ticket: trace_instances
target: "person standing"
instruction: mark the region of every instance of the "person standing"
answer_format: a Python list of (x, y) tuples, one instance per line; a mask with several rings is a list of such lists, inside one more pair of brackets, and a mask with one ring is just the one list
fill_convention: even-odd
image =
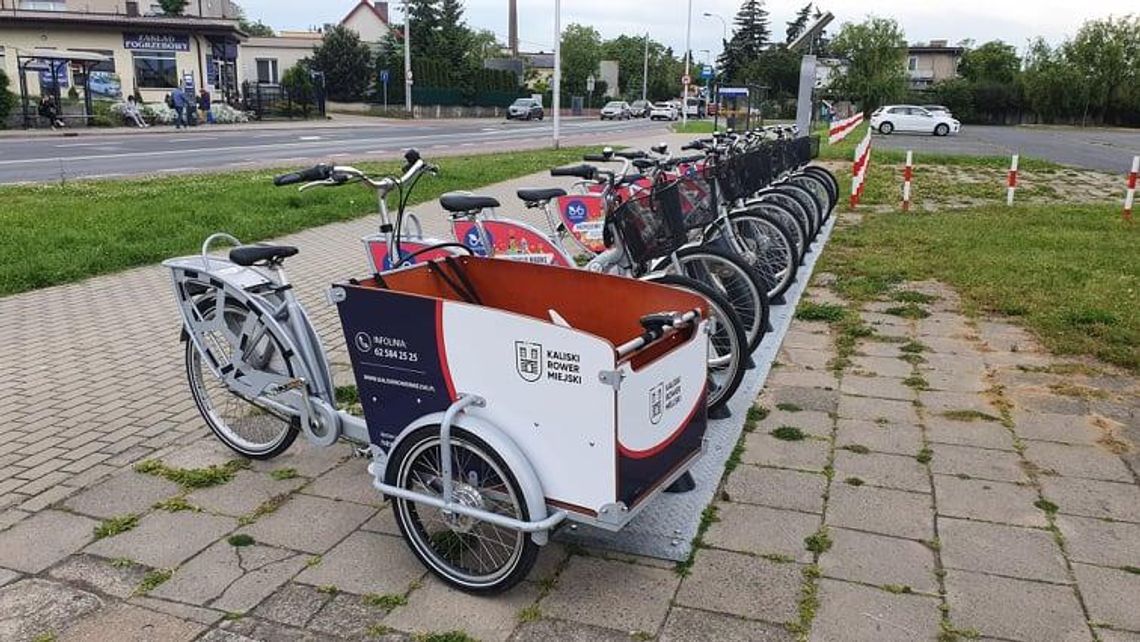
[(198, 102), (198, 108), (201, 113), (201, 120), (208, 124), (213, 124), (215, 121), (211, 109), (211, 95), (205, 87), (203, 87), (200, 92)]
[(173, 109), (176, 113), (175, 123), (176, 129), (180, 129), (184, 127), (188, 127), (187, 114), (187, 109), (189, 105), (188, 97), (182, 87), (178, 86), (173, 91), (171, 95)]

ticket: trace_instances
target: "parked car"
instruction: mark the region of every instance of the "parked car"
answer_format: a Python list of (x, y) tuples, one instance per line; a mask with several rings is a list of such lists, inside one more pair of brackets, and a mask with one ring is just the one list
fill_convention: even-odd
[(893, 105), (880, 107), (872, 114), (870, 123), (872, 128), (885, 135), (895, 132), (907, 132), (928, 133), (937, 136), (945, 136), (949, 134), (957, 134), (960, 130), (960, 122), (947, 115), (933, 113), (921, 107), (912, 105)]
[(611, 101), (601, 109), (600, 116), (601, 120), (625, 120), (631, 118), (631, 112), (630, 105), (624, 101)]
[(678, 117), (678, 111), (674, 105), (666, 102), (653, 104), (649, 117), (652, 120), (664, 120), (675, 121)]
[(635, 100), (630, 106), (632, 116), (636, 118), (642, 118), (650, 116), (652, 105), (648, 100)]
[(700, 119), (705, 117), (706, 113), (706, 100), (702, 98), (691, 97), (686, 100), (685, 110), (687, 117)]
[(519, 98), (508, 107), (506, 119), (530, 120), (535, 119), (542, 120), (544, 117), (544, 111), (542, 106), (539, 101), (533, 98)]

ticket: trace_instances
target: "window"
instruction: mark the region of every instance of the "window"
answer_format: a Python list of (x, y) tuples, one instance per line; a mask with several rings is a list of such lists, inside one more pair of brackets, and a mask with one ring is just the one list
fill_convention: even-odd
[(178, 75), (174, 52), (146, 51), (148, 52), (135, 52), (133, 56), (136, 87), (145, 88), (172, 89), (178, 86)]
[(88, 49), (80, 48), (75, 48), (70, 51), (75, 51), (93, 53), (105, 56), (109, 59), (108, 60), (95, 65), (90, 69), (94, 71), (116, 72), (115, 61), (113, 51), (109, 50)]
[(51, 11), (62, 12), (67, 10), (65, 0), (19, 0), (19, 9), (31, 11)]
[(256, 59), (257, 73), (257, 82), (260, 84), (278, 84), (278, 67), (276, 59)]
[(908, 67), (907, 67), (909, 71), (917, 71), (917, 60), (918, 62), (917, 56), (910, 56), (908, 59)]
[(206, 54), (205, 59), (205, 63), (207, 78), (207, 84), (214, 87), (218, 87), (218, 69), (214, 62), (214, 58), (212, 54)]

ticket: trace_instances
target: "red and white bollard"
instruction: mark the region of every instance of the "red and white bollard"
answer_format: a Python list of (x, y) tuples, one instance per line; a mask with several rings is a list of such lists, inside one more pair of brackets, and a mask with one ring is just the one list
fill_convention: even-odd
[(1017, 184), (1017, 178), (1019, 155), (1015, 153), (1012, 157), (1011, 166), (1008, 174), (1007, 187), (1007, 205), (1012, 206), (1014, 201), (1014, 195)]
[(908, 212), (910, 208), (911, 192), (911, 185), (913, 170), (913, 152), (908, 150), (906, 156), (906, 163), (904, 169), (904, 179), (902, 193), (902, 212)]
[(1124, 204), (1123, 217), (1127, 222), (1132, 222), (1132, 212), (1137, 182), (1138, 173), (1140, 173), (1140, 156), (1134, 156), (1132, 162), (1131, 169), (1128, 178), (1127, 187)]

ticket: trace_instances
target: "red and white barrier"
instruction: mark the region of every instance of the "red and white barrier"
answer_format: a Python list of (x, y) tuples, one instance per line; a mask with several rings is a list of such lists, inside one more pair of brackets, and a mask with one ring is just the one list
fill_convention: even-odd
[(855, 148), (852, 173), (852, 190), (850, 200), (850, 206), (853, 211), (855, 209), (862, 195), (867, 170), (870, 162), (871, 140), (871, 133), (869, 129), (865, 136)]
[(864, 117), (862, 111), (848, 118), (836, 121), (832, 121), (830, 125), (828, 141), (829, 144), (834, 144), (840, 141), (863, 122)]
[(1132, 212), (1138, 176), (1140, 172), (1140, 156), (1134, 156), (1133, 158), (1130, 172), (1128, 176), (1127, 187), (1124, 204), (1123, 218), (1127, 221), (1132, 222)]
[(904, 169), (904, 179), (902, 193), (902, 211), (905, 212), (909, 211), (911, 198), (911, 184), (913, 172), (913, 152), (908, 150), (906, 156), (906, 163)]
[(1014, 201), (1014, 195), (1017, 185), (1017, 179), (1019, 156), (1017, 153), (1012, 156), (1011, 166), (1008, 174), (1007, 183), (1007, 205), (1012, 206)]

